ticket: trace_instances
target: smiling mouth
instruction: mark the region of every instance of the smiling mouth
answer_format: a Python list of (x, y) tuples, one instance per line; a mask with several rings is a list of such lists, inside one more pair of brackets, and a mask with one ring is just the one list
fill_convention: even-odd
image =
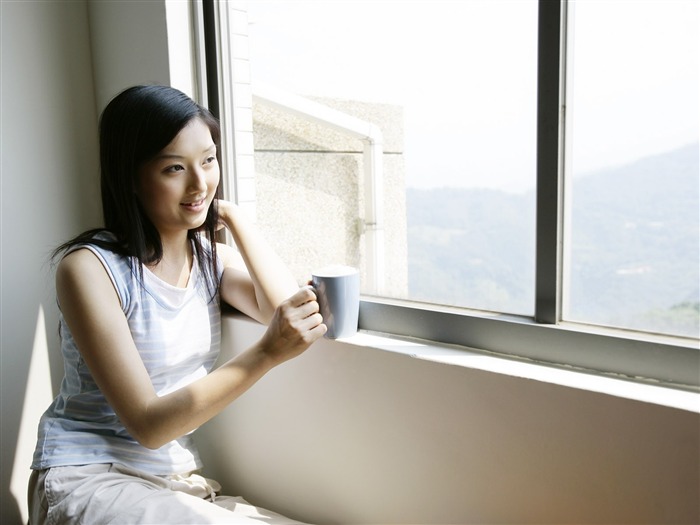
[(205, 198), (196, 201), (190, 202), (185, 202), (181, 203), (181, 207), (182, 206), (190, 208), (196, 208), (202, 206), (205, 202)]

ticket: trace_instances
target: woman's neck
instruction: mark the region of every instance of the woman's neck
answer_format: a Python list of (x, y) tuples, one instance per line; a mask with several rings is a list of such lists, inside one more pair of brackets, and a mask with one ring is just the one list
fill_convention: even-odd
[(193, 254), (190, 240), (185, 236), (177, 239), (161, 238), (163, 251), (163, 255), (160, 261), (154, 264), (147, 265), (150, 271), (167, 283), (177, 287), (183, 288), (187, 287), (191, 271)]

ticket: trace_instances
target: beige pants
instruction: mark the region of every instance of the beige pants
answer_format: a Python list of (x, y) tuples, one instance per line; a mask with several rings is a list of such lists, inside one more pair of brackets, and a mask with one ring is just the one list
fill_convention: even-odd
[(84, 525), (130, 524), (148, 525), (249, 524), (284, 525), (301, 523), (251, 505), (241, 498), (216, 495), (220, 487), (216, 482), (197, 475), (160, 477), (151, 475), (116, 464), (96, 464), (80, 466), (58, 467), (32, 473), (28, 490), (30, 525), (58, 525), (77, 524)]

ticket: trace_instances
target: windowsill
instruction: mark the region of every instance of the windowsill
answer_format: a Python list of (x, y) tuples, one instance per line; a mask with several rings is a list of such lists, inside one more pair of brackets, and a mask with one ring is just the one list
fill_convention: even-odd
[[(642, 380), (633, 380), (604, 373), (542, 363), (531, 360), (516, 358), (460, 346), (443, 344), (406, 337), (401, 337), (369, 331), (361, 330), (353, 336), (332, 341), (324, 340), (324, 344), (343, 344), (396, 353), (422, 360), (453, 366), (457, 366), (593, 392), (692, 412), (700, 414), (700, 392), (688, 391)], [(228, 320), (249, 323), (257, 326), (262, 330), (262, 325), (244, 315), (233, 310), (227, 310), (224, 315), (224, 322)]]
[[(366, 332), (395, 340), (413, 341), (424, 347), (419, 356), (462, 363), (467, 355), (487, 356), (500, 362), (505, 361), (509, 366), (497, 366), (497, 370), (517, 368), (520, 375), (569, 385), (571, 381), (563, 371), (585, 378), (584, 386), (594, 382), (591, 378), (606, 379), (602, 392), (608, 392), (610, 384), (649, 385), (651, 394), (634, 395), (634, 399), (653, 400), (662, 392), (681, 392), (700, 395), (700, 352), (690, 339), (657, 336), (571, 323), (553, 325), (536, 323), (532, 320), (500, 314), (454, 310), (448, 308), (364, 297), (360, 307), (360, 324)], [(700, 399), (682, 395), (691, 402), (693, 411), (699, 411), (695, 404), (700, 404)], [(613, 388), (613, 392), (635, 390), (631, 388)], [(540, 371), (541, 367), (548, 371), (543, 377)], [(582, 381), (574, 381), (574, 386)]]
[(361, 331), (353, 336), (336, 340), (340, 343), (393, 352), (428, 361), (463, 367), (537, 381), (583, 390), (700, 413), (700, 393), (686, 391), (661, 385), (626, 379), (605, 374), (554, 366), (537, 362), (507, 357), (469, 348), (446, 345), (442, 345), (432, 342), (402, 338), (366, 331)]

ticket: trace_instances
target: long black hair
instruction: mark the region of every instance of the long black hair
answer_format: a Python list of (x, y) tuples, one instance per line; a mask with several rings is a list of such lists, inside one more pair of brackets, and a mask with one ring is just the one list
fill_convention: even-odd
[[(156, 263), (161, 260), (163, 253), (161, 238), (157, 230), (143, 210), (135, 193), (139, 169), (170, 143), (186, 125), (198, 117), (208, 126), (219, 157), (220, 135), (219, 122), (209, 111), (175, 88), (156, 85), (141, 85), (126, 89), (111, 100), (101, 115), (99, 126), (101, 193), (104, 227), (89, 230), (60, 245), (53, 253), (54, 258), (79, 245), (92, 244), (130, 258), (131, 263), (141, 278), (143, 265)], [(193, 246), (193, 252), (206, 278), (207, 286), (213, 299), (218, 287), (218, 276), (215, 235), (218, 225), (217, 202), (215, 198), (208, 211), (205, 222), (200, 228), (187, 232)], [(212, 250), (205, 250), (199, 235), (204, 235), (210, 242)], [(101, 232), (110, 232), (111, 238), (96, 235)]]

